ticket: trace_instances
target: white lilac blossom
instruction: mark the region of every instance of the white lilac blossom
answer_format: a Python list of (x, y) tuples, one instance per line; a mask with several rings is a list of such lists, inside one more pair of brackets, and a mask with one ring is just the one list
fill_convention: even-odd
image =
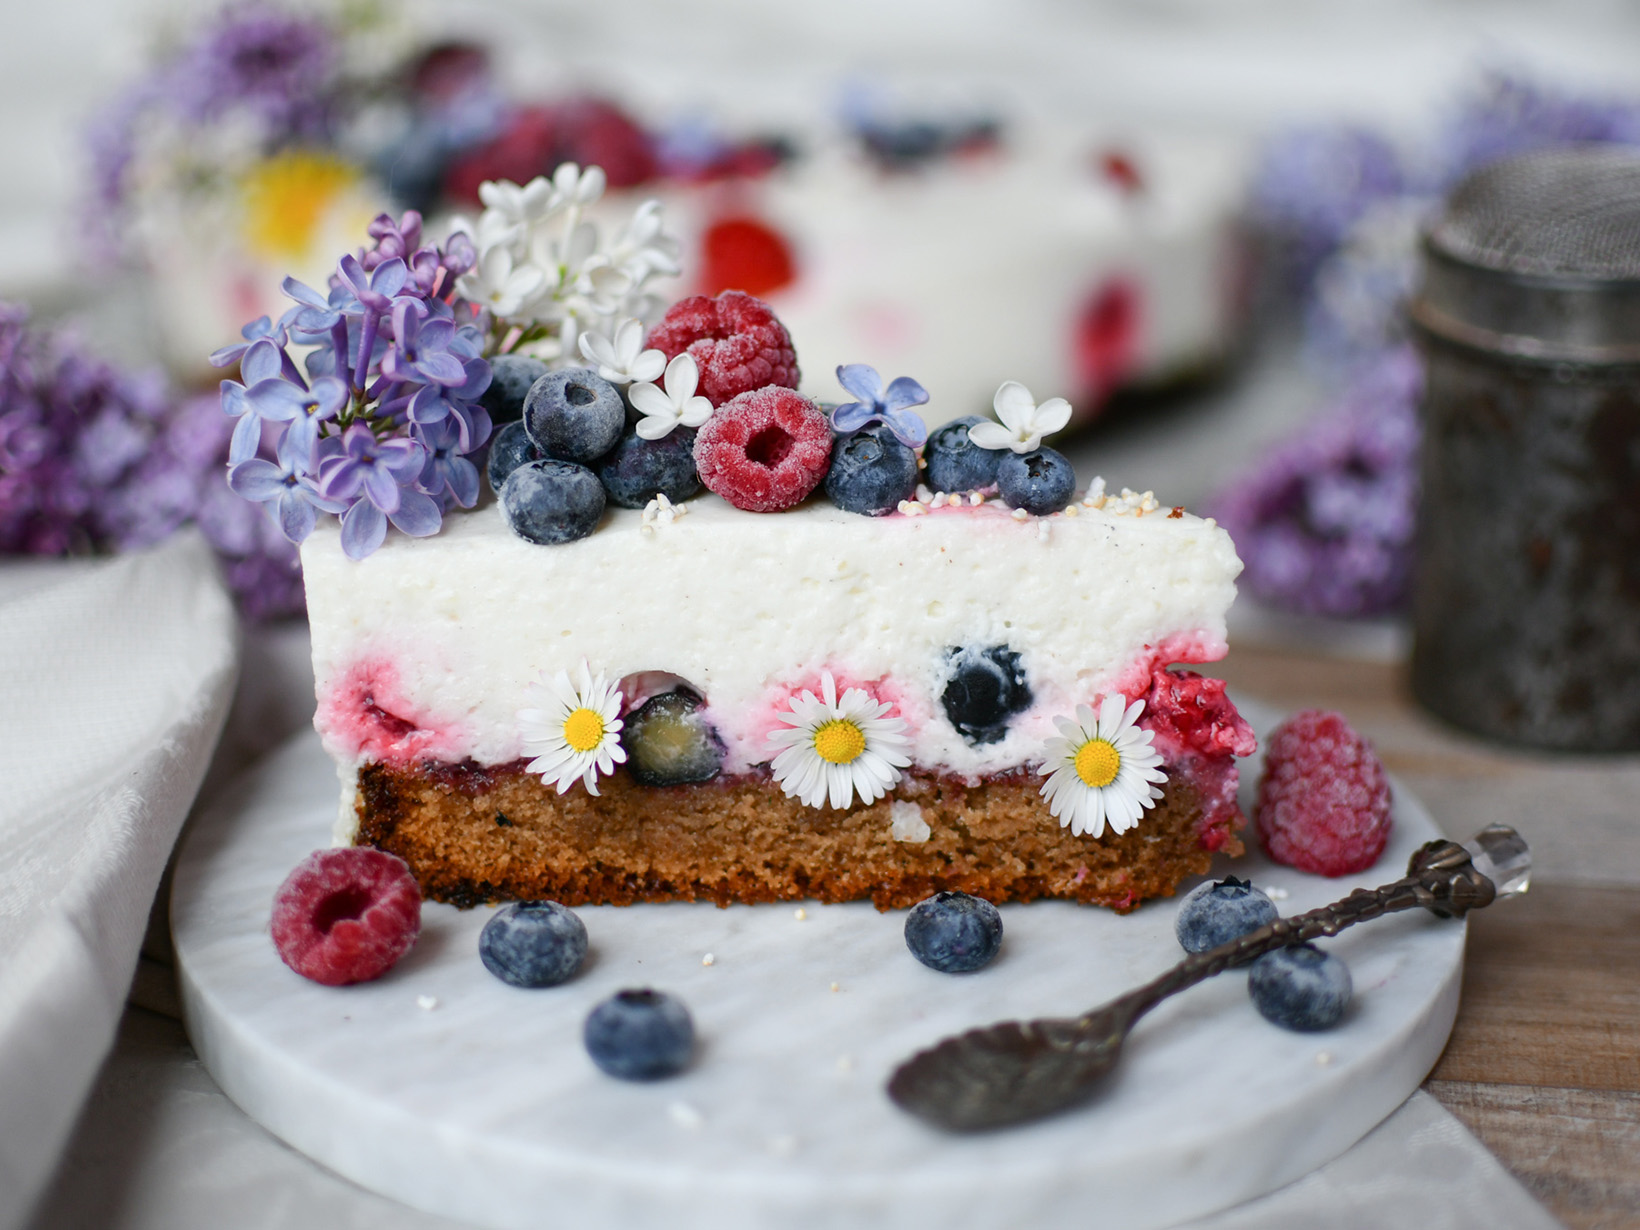
[(874, 368), (863, 364), (839, 365), (835, 372), (839, 383), (856, 398), (855, 402), (837, 406), (831, 413), (831, 425), (838, 434), (853, 434), (876, 422), (883, 422), (901, 443), (912, 449), (920, 448), (927, 440), (927, 423), (910, 407), (926, 404), (930, 395), (920, 383), (909, 377), (898, 377), (884, 390), (881, 377)]
[(596, 366), (599, 376), (614, 384), (636, 384), (656, 381), (665, 369), (666, 357), (663, 351), (643, 348), (644, 329), (640, 320), (628, 318), (620, 322), (612, 336), (590, 331), (581, 333), (578, 339), (578, 345), (583, 357)]
[(770, 772), (785, 794), (811, 807), (829, 806), (841, 810), (851, 806), (855, 793), (868, 805), (891, 790), (910, 761), (905, 719), (887, 716), (894, 706), (877, 700), (862, 688), (848, 688), (839, 699), (833, 674), (822, 673), (820, 698), (807, 689), (789, 701), (788, 711), (775, 715), (787, 727), (769, 734), (769, 749), (776, 752)]
[(1028, 389), (1014, 380), (1002, 383), (995, 395), (993, 405), (1001, 423), (980, 423), (970, 428), (969, 439), (975, 446), (993, 450), (1008, 449), (1021, 454), (1033, 452), (1041, 447), (1043, 437), (1063, 429), (1069, 421), (1073, 409), (1064, 398), (1052, 398), (1038, 405)]
[[(420, 240), (421, 218), (413, 210), (397, 221), (384, 214), (371, 224), (372, 247), (341, 259), (327, 294), (286, 278), (285, 291), (295, 304), (278, 322), (258, 321), (245, 329), (246, 346), (224, 348), (211, 357), (222, 366), (238, 361), (241, 379), (221, 382), (223, 412), (238, 418), (230, 448), (229, 486), (238, 494), (272, 509), (282, 532), (294, 543), (311, 533), (317, 512), (341, 513), (341, 542), (346, 555), (361, 559), (383, 543), (389, 523), (412, 537), (436, 533), (448, 508), (477, 503), (477, 469), (465, 456), (485, 444), (491, 423), (479, 400), (490, 382), (490, 368), (483, 356), (482, 307), (456, 295), (457, 284), (471, 273), (476, 256), (468, 244), (410, 247)], [(277, 465), (259, 456), (271, 428)], [(291, 345), (310, 347), (300, 369), (288, 350)]]
[[(611, 243), (604, 245), (598, 226), (583, 215), (603, 194), (607, 178), (599, 167), (563, 163), (550, 179), (539, 177), (522, 186), (506, 181), (486, 181), (479, 189), (485, 210), (474, 223), (457, 219), (455, 228), (472, 238), (477, 263), (456, 281), (460, 294), (490, 309), (487, 354), (522, 349), (551, 361), (571, 365), (583, 355), (614, 370), (631, 371), (632, 362), (605, 362), (617, 353), (626, 320), (637, 320), (639, 328), (657, 313), (660, 303), (646, 288), (654, 277), (677, 274), (680, 245), (665, 229), (659, 201), (645, 201)], [(583, 335), (600, 339), (592, 353), (578, 345)], [(640, 343), (633, 358), (643, 356)]]
[(1060, 735), (1047, 741), (1041, 773), (1048, 777), (1040, 793), (1048, 800), (1050, 812), (1075, 835), (1101, 836), (1107, 824), (1116, 835), (1135, 827), (1143, 813), (1163, 796), (1157, 785), (1166, 780), (1159, 755), (1152, 747), (1152, 733), (1135, 724), (1145, 706), (1143, 699), (1128, 704), (1120, 693), (1105, 698), (1097, 714), (1087, 705), (1078, 705), (1075, 719), (1055, 718)]
[(540, 774), (544, 785), (555, 785), (559, 794), (567, 793), (578, 779), (590, 794), (598, 795), (597, 776), (609, 774), (628, 757), (618, 738), (624, 722), (619, 718), (623, 694), (600, 673), (595, 679), (583, 660), (574, 682), (564, 670), (526, 686), (526, 696), (536, 704), (516, 713), (523, 752), (534, 757), (525, 768), (528, 773)]
[(633, 407), (643, 415), (635, 427), (636, 434), (646, 440), (659, 440), (678, 426), (699, 427), (711, 416), (713, 408), (708, 398), (696, 395), (699, 373), (695, 359), (686, 351), (674, 357), (665, 367), (665, 390), (652, 383), (633, 384), (628, 396)]

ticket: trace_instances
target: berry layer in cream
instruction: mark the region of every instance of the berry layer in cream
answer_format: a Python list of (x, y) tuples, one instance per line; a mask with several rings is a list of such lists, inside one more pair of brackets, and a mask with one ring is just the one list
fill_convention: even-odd
[[(1046, 517), (1019, 518), (997, 501), (868, 519), (817, 501), (775, 516), (742, 513), (714, 496), (702, 496), (673, 522), (648, 524), (640, 512), (615, 509), (589, 537), (559, 546), (536, 546), (511, 534), (495, 505), (449, 518), (442, 533), (422, 540), (396, 535), (365, 561), (346, 559), (334, 524), (319, 528), (302, 548), (318, 693), (317, 727), (345, 774), (370, 760), (406, 769), (433, 763), (505, 764), (523, 755), (517, 716), (533, 680), (581, 666), (624, 683), (628, 707), (682, 679), (705, 699), (705, 714), (725, 745), (724, 771), (739, 774), (771, 760), (769, 737), (792, 696), (831, 672), (840, 687), (863, 685), (905, 720), (914, 766), (971, 780), (1038, 762), (1057, 718), (1113, 692), (1144, 695), (1155, 663), (1212, 661), (1224, 655), (1225, 616), (1241, 566), (1227, 534), (1210, 521), (1117, 498)], [(963, 652), (1000, 649), (1017, 656), (1031, 700), (979, 743), (958, 732), (941, 701)]]

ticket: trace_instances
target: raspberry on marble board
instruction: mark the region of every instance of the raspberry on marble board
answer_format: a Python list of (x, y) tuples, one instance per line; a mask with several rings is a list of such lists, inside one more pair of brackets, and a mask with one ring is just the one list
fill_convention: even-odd
[(1388, 842), (1392, 824), (1390, 787), (1385, 769), (1370, 745), (1338, 713), (1307, 709), (1282, 724), (1269, 736), (1254, 816), (1260, 839), (1271, 859), (1301, 870), (1334, 877), (1367, 870), (1378, 860)]
[(372, 980), (387, 972), (414, 945), (420, 929), (421, 891), (406, 862), (393, 855), (367, 846), (315, 850), (294, 869), (275, 893), (271, 924), (272, 938), (282, 960), (298, 974), (327, 986), (338, 986)]

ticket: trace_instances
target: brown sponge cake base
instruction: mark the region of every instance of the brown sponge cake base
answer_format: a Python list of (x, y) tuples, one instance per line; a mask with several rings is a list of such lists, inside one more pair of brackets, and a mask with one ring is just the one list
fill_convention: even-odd
[[(1036, 776), (1022, 773), (972, 786), (950, 779), (907, 773), (891, 797), (918, 803), (932, 836), (924, 843), (899, 842), (892, 838), (889, 798), (843, 811), (811, 808), (785, 796), (768, 777), (748, 777), (666, 788), (641, 787), (623, 772), (600, 781), (598, 797), (578, 787), (563, 796), (514, 765), (488, 769), (465, 766), (406, 771), (372, 763), (360, 769), (357, 841), (404, 857), (428, 898), (468, 906), (501, 899), (553, 899), (569, 906), (702, 899), (725, 904), (810, 899), (831, 903), (868, 898), (880, 909), (909, 907), (938, 890), (961, 890), (996, 902), (1060, 897), (1128, 912), (1150, 897), (1172, 894), (1183, 877), (1207, 872), (1211, 858), (1197, 834), (1201, 810), (1195, 787), (1176, 777), (1136, 828), (1123, 835), (1073, 836), (1049, 814)], [(1239, 855), (1243, 846), (1232, 833), (1220, 851)]]

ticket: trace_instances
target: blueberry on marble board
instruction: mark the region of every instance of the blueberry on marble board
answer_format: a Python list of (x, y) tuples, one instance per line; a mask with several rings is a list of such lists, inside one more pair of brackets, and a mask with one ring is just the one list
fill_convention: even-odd
[(594, 1008), (585, 1023), (583, 1036), (586, 1049), (595, 1064), (608, 1075), (627, 1080), (651, 1080), (673, 1075), (687, 1066), (693, 1050), (694, 1032), (691, 1016), (680, 1000), (666, 993), (648, 989), (631, 989), (620, 991)]
[(962, 737), (971, 744), (982, 745), (998, 742), (1006, 735), (1008, 718), (1029, 708), (1033, 698), (1019, 655), (1004, 644), (986, 647), (964, 647), (947, 650), (947, 660), (952, 674), (940, 698), (947, 718)]
[(1022, 509), (1033, 515), (1046, 515), (1062, 510), (1070, 501), (1075, 489), (1075, 471), (1070, 461), (1054, 449), (1044, 447), (1027, 454), (1008, 453), (1000, 462), (997, 473), (998, 494), (1009, 507)]
[(1350, 1001), (1353, 985), (1348, 968), (1342, 960), (1308, 943), (1272, 951), (1259, 958), (1250, 966), (1248, 987), (1255, 1007), (1268, 1020), (1284, 1028), (1306, 1032), (1329, 1029), (1341, 1019)]
[(566, 981), (579, 971), (587, 952), (587, 932), (578, 915), (554, 901), (534, 901), (505, 904), (486, 923), (479, 938), (479, 959), (492, 974), (511, 985), (526, 988), (552, 987)]
[(702, 489), (693, 454), (696, 430), (679, 426), (657, 440), (646, 440), (630, 429), (610, 453), (598, 463), (597, 473), (610, 500), (620, 507), (640, 509), (661, 493), (675, 504), (689, 499)]
[(1184, 949), (1193, 953), (1207, 951), (1275, 921), (1279, 915), (1276, 907), (1265, 893), (1248, 882), (1232, 876), (1217, 882), (1207, 882), (1197, 886), (1181, 902), (1175, 921), (1176, 936)]
[(725, 750), (717, 735), (700, 711), (702, 699), (694, 693), (680, 689), (654, 696), (627, 717), (619, 739), (627, 755), (627, 767), (635, 781), (644, 786), (662, 787), (710, 780), (719, 774)]
[(626, 424), (626, 406), (617, 388), (588, 368), (571, 368), (547, 373), (532, 384), (524, 400), (524, 421), (530, 436), (547, 456), (573, 462), (592, 463), (607, 453), (619, 442)]
[(486, 471), (492, 490), (499, 494), (506, 480), (515, 469), (529, 461), (543, 460), (544, 456), (529, 437), (523, 423), (517, 421), (504, 424), (491, 439)]
[(524, 463), (510, 474), (499, 493), (504, 517), (512, 531), (529, 541), (544, 545), (559, 544), (586, 537), (595, 529), (605, 507), (605, 492), (595, 475), (585, 467), (564, 461), (547, 459)]
[(968, 434), (971, 427), (990, 420), (977, 415), (970, 415), (950, 422), (930, 434), (924, 450), (927, 484), (936, 491), (955, 492), (971, 491), (995, 484), (1002, 455), (999, 451), (982, 448), (972, 443)]
[(548, 366), (538, 359), (518, 354), (501, 354), (489, 358), (492, 380), (479, 402), (497, 425), (522, 420), (526, 396), (534, 383), (549, 372)]
[(824, 482), (827, 495), (838, 508), (868, 516), (880, 516), (895, 511), (900, 503), (914, 495), (919, 469), (915, 452), (895, 437), (886, 425), (879, 424), (837, 441)]
[(904, 931), (907, 947), (921, 963), (940, 972), (963, 973), (980, 969), (994, 958), (1001, 944), (1003, 928), (1000, 912), (989, 902), (962, 892), (941, 892), (919, 903), (908, 912)]

